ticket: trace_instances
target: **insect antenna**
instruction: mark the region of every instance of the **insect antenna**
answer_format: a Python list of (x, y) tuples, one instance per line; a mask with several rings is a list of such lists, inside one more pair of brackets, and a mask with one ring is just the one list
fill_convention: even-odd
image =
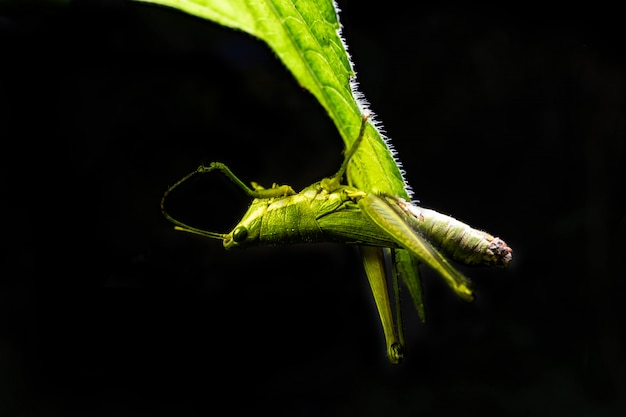
[(203, 236), (206, 237), (215, 239), (224, 240), (229, 235), (215, 232), (211, 232), (196, 228), (185, 225), (168, 216), (168, 220), (176, 223), (178, 225), (173, 228), (178, 231), (182, 231)]
[(179, 231), (183, 231), (199, 235), (210, 238), (223, 240), (229, 235), (220, 233), (207, 231), (190, 226), (174, 218), (165, 210), (165, 201), (171, 192), (181, 184), (197, 173), (203, 171), (195, 170), (184, 177), (168, 188), (163, 195), (160, 204), (161, 211), (165, 218), (176, 225), (174, 229)]

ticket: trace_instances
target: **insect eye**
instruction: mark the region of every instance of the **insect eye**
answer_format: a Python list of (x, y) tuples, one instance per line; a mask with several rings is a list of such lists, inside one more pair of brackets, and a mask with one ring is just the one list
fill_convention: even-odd
[(235, 228), (232, 234), (233, 240), (236, 242), (240, 242), (246, 239), (248, 235), (248, 230), (244, 226), (240, 226)]

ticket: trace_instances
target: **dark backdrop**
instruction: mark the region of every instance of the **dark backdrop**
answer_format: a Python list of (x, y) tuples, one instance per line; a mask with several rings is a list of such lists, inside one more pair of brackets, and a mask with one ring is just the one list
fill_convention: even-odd
[[(408, 358), (400, 367), (387, 364), (382, 333), (356, 248), (331, 244), (261, 248), (225, 253), (220, 242), (176, 232), (159, 212), (159, 200), (165, 188), (204, 161), (223, 160), (245, 181), (291, 183), (297, 190), (334, 172), (341, 161), (342, 143), (329, 118), (308, 92), (302, 90), (265, 45), (247, 35), (161, 7), (121, 2), (76, 2), (56, 8), (33, 2), (7, 2), (0, 16), (0, 78), (2, 254), (0, 352), (0, 414), (10, 416), (200, 416), (223, 410), (298, 416), (383, 415), (619, 416), (626, 411), (625, 315), (623, 310), (625, 234), (624, 181), (626, 71), (618, 12), (599, 6), (550, 10), (545, 3), (504, 6), (387, 2), (372, 8), (355, 1), (340, 1), (342, 23), (363, 91), (394, 144), (415, 193), (422, 203), (503, 237), (514, 249), (514, 260), (508, 271), (462, 268), (474, 281), (478, 300), (469, 305), (456, 298), (432, 272), (424, 270), (428, 323), (421, 325), (410, 307), (405, 309)], [(226, 233), (245, 210), (248, 200), (217, 174), (189, 184), (172, 198), (172, 213), (194, 225)]]

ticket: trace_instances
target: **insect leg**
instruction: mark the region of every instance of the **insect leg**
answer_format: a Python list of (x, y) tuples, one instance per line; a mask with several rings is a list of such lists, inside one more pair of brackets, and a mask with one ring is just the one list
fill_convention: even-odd
[(363, 139), (366, 125), (370, 115), (369, 113), (364, 113), (362, 116), (362, 120), (360, 128), (359, 133), (355, 141), (350, 148), (346, 151), (345, 155), (344, 160), (338, 171), (335, 175), (335, 177), (341, 178), (344, 174), (347, 169), (349, 161), (356, 151), (360, 145)]
[(394, 303), (396, 319), (396, 329), (400, 342), (404, 347), (405, 341), (402, 320), (402, 307), (400, 294), (399, 275), (397, 266), (395, 253), (396, 253), (395, 249), (384, 248), (384, 252), (390, 255), (391, 261), (392, 279), (392, 283), (394, 294)]
[(350, 148), (351, 149), (346, 150), (344, 160), (338, 171), (332, 177), (324, 178), (321, 182), (322, 188), (331, 192), (337, 189), (341, 184), (341, 180), (346, 171), (351, 158), (354, 154), (361, 143), (363, 139), (365, 130), (370, 114), (365, 112), (362, 116), (362, 120), (360, 130), (357, 138)]
[(216, 170), (220, 171), (229, 179), (240, 188), (249, 196), (253, 198), (265, 198), (280, 197), (297, 194), (289, 185), (276, 186), (269, 189), (263, 189), (260, 187), (253, 189), (249, 187), (234, 174), (225, 164), (218, 162), (213, 162), (207, 166), (202, 165), (193, 173), (188, 175), (184, 180), (196, 173), (207, 173)]
[(165, 202), (171, 192), (194, 175), (206, 173), (216, 170), (220, 171), (229, 179), (245, 192), (249, 196), (253, 198), (269, 198), (286, 196), (295, 194), (294, 190), (289, 186), (285, 185), (279, 186), (275, 186), (270, 189), (264, 189), (260, 187), (256, 189), (252, 189), (240, 180), (225, 164), (218, 162), (213, 162), (207, 166), (203, 165), (199, 166), (196, 170), (188, 174), (168, 188), (163, 195), (161, 201), (160, 205), (162, 213), (167, 219), (176, 225), (176, 229), (216, 239), (224, 239), (227, 235), (218, 233), (205, 231), (185, 224), (178, 220), (173, 218), (165, 209)]
[(450, 264), (443, 255), (434, 248), (415, 230), (385, 201), (379, 197), (372, 194), (368, 194), (359, 200), (358, 204), (364, 214), (399, 245), (410, 252), (421, 261), (439, 273), (453, 290), (462, 298), (468, 301), (473, 301), (473, 296), (467, 278)]
[(394, 254), (394, 262), (397, 269), (397, 273), (401, 276), (403, 281), (409, 292), (422, 322), (425, 322), (425, 311), (421, 279), (419, 271), (419, 262), (417, 258), (413, 256), (406, 249), (392, 249), (392, 253)]
[(387, 355), (391, 363), (396, 364), (403, 358), (403, 345), (399, 339), (396, 330), (387, 286), (385, 262), (383, 248), (370, 246), (360, 246), (366, 273), (374, 298), (381, 322), (387, 346)]

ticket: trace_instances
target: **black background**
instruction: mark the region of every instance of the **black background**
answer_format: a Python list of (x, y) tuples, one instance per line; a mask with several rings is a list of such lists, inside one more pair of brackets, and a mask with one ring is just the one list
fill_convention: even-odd
[[(502, 236), (514, 249), (514, 260), (508, 271), (464, 268), (475, 284), (477, 300), (470, 305), (456, 298), (432, 272), (424, 270), (428, 322), (423, 326), (409, 307), (405, 309), (408, 358), (399, 367), (387, 364), (382, 333), (356, 248), (331, 244), (260, 248), (225, 253), (220, 242), (176, 232), (159, 212), (159, 200), (165, 188), (204, 161), (223, 160), (245, 181), (290, 183), (297, 190), (334, 172), (341, 161), (342, 143), (325, 111), (304, 91), (265, 45), (249, 36), (160, 6), (119, 2), (77, 2), (50, 8), (36, 2), (5, 2), (0, 19), (0, 74), (2, 265), (0, 296), (0, 416), (196, 416), (219, 412), (263, 412), (296, 416), (389, 415), (619, 416), (626, 412), (626, 375), (623, 296), (626, 219), (624, 174), (626, 73), (620, 13), (595, 3), (588, 8), (549, 8), (545, 2), (514, 5), (385, 2), (373, 8), (356, 1), (340, 1), (342, 24), (363, 92), (394, 143), (416, 196), (426, 205)], [(226, 233), (246, 209), (247, 199), (218, 175), (190, 183), (172, 198), (172, 211), (185, 222)]]

